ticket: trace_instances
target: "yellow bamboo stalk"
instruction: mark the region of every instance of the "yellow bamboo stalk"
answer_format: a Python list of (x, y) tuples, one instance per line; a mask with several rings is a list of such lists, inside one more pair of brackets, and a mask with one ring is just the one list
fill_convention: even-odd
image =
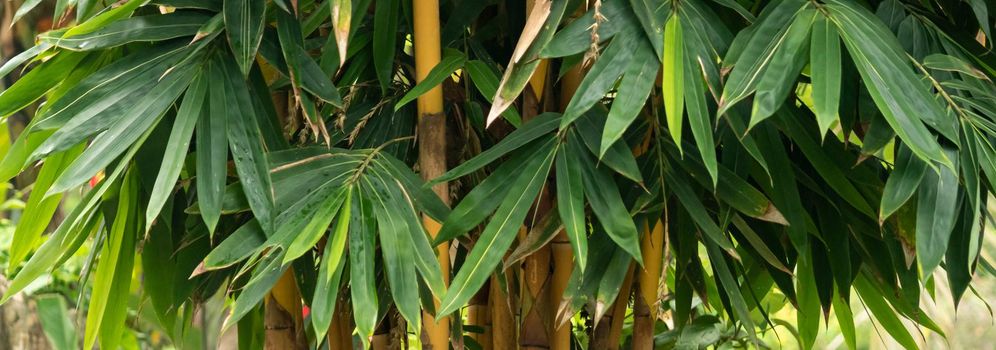
[[(446, 117), (443, 113), (443, 90), (441, 86), (436, 86), (418, 98), (418, 109), (419, 165), (424, 179), (436, 178), (446, 172)], [(412, 11), (415, 24), (413, 40), (415, 55), (415, 83), (421, 82), (439, 62), (440, 55), (439, 32), (439, 0), (414, 0)], [(435, 316), (422, 312), (422, 323), (429, 342), (422, 345), (427, 349), (449, 349), (450, 319), (445, 317), (437, 321)], [(449, 284), (450, 272), (449, 243), (444, 243), (436, 247), (436, 254), (443, 275), (444, 283)], [(442, 225), (425, 215), (421, 221), (434, 239)], [(445, 203), (449, 204), (449, 185), (441, 182), (432, 188)], [(439, 300), (435, 300), (436, 306), (439, 307)]]
[(307, 347), (302, 330), (301, 297), (294, 278), (293, 267), (283, 274), (271, 290), (266, 302), (264, 323), (265, 333), (265, 349), (303, 349)]
[(639, 294), (650, 308), (652, 318), (656, 318), (656, 303), (658, 295), (658, 290), (662, 266), (662, 255), (664, 244), (664, 222), (661, 220), (657, 220), (653, 227), (653, 229), (646, 231), (641, 242), (641, 251), (643, 252), (644, 264), (644, 268), (639, 271)]
[(491, 350), (491, 326), (489, 296), (489, 287), (484, 287), (471, 300), (467, 308), (467, 320), (465, 325), (479, 327), (482, 329), (482, 333), (469, 333), (470, 338), (477, 342), (485, 350)]
[[(419, 149), (419, 165), (423, 179), (430, 179), (442, 175), (446, 169), (446, 123), (443, 111), (443, 92), (441, 86), (436, 86), (418, 98), (417, 103), (419, 114), (418, 127)], [(416, 82), (421, 82), (440, 61), (440, 28), (438, 0), (414, 0), (413, 7), (414, 28), (413, 33), (413, 43), (414, 47)], [(426, 349), (448, 350), (449, 326), (449, 318), (441, 318), (437, 321), (434, 315), (423, 312), (423, 327), (429, 342), (422, 345)], [(449, 283), (450, 268), (449, 251), (449, 243), (442, 243), (437, 248), (437, 258), (441, 267), (444, 282)], [(438, 235), (441, 224), (424, 215), (423, 222), (432, 238)], [(445, 203), (449, 203), (448, 184), (440, 183), (432, 188)], [(439, 302), (435, 300), (437, 307)]]
[(658, 219), (651, 230), (645, 223), (645, 232), (641, 241), (641, 248), (644, 260), (644, 268), (638, 271), (638, 290), (634, 299), (634, 327), (633, 350), (653, 349), (653, 336), (658, 307), (657, 306), (658, 294), (662, 265), (662, 254), (665, 243), (664, 239), (665, 223)]
[[(548, 304), (551, 312), (551, 316), (554, 316), (560, 304), (563, 300), (564, 291), (566, 291), (573, 268), (573, 252), (566, 235), (562, 230), (554, 239), (551, 243), (551, 247), (553, 258), (553, 274), (548, 295), (549, 300)], [(559, 324), (553, 323), (551, 328), (550, 349), (555, 350), (570, 350), (571, 325), (569, 321), (564, 324)], [(552, 321), (556, 317), (551, 317)]]
[(617, 298), (610, 307), (612, 308), (600, 321), (592, 335), (591, 344), (591, 349), (597, 349), (618, 350), (620, 346), (621, 333), (629, 297), (631, 290), (635, 263), (631, 262)]
[(490, 282), (489, 301), (491, 313), (491, 328), (492, 350), (513, 350), (517, 348), (516, 339), (515, 321), (511, 309), (511, 301), (508, 294), (502, 288), (496, 274), (504, 272), (498, 271), (492, 277)]

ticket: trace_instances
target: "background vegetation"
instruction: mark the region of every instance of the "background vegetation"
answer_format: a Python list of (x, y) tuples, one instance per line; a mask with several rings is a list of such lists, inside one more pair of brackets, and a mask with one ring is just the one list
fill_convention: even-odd
[(21, 347), (86, 348), (472, 348), (836, 348), (991, 348), (994, 283), (991, 195), (996, 187), (996, 61), (991, 50), (993, 21), (986, 1), (610, 0), (459, 1), (265, 0), (31, 0), (3, 3), (0, 115), (10, 134), (0, 138), (0, 180), (7, 184), (0, 235), (3, 310), (38, 318), (17, 332)]

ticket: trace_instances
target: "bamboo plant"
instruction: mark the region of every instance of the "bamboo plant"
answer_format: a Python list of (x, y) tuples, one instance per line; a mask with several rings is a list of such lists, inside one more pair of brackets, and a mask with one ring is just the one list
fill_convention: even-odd
[[(974, 278), (991, 278), (996, 272), (981, 252), (990, 194), (996, 193), (996, 64), (991, 33), (993, 20), (986, 1), (836, 0), (323, 0), (126, 0), (115, 2), (68, 0), (54, 6), (55, 27), (37, 36), (33, 46), (0, 65), (0, 78), (18, 69), (24, 75), (0, 93), (0, 117), (29, 112), (33, 117), (0, 160), (0, 180), (38, 171), (12, 241), (6, 300), (86, 246), (93, 252), (83, 278), (91, 296), (77, 307), (86, 312), (82, 346), (115, 349), (129, 324), (126, 299), (135, 283), (169, 337), (181, 340), (200, 304), (220, 291), (228, 297), (224, 329), (238, 328), (240, 348), (477, 348), (482, 349), (663, 348), (701, 346), (696, 325), (721, 322), (737, 345), (763, 347), (762, 334), (785, 322), (777, 310), (792, 307), (800, 346), (811, 349), (832, 312), (850, 349), (856, 346), (853, 301), (859, 301), (893, 339), (906, 348), (917, 348), (917, 331), (944, 333), (921, 307), (922, 294), (934, 298), (935, 279), (946, 279), (958, 305)], [(56, 224), (49, 225), (67, 193), (82, 197)], [(25, 1), (14, 21), (38, 17), (38, 1)]]

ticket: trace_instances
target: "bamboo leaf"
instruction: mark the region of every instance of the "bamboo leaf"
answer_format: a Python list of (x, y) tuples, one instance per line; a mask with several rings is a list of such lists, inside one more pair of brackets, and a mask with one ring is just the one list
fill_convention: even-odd
[(175, 183), (184, 165), (194, 128), (199, 119), (206, 118), (205, 113), (206, 107), (211, 103), (205, 103), (208, 93), (207, 88), (209, 83), (203, 72), (197, 76), (186, 93), (175, 118), (160, 168), (156, 180), (149, 198), (145, 214), (145, 231), (148, 232), (157, 217), (173, 191)]
[(540, 150), (527, 160), (509, 193), (501, 202), (495, 214), (485, 228), (474, 247), (468, 255), (462, 267), (453, 279), (450, 288), (441, 301), (437, 316), (447, 315), (455, 311), (468, 301), (485, 282), (498, 264), (515, 237), (515, 233), (525, 219), (529, 209), (545, 182), (557, 150), (556, 144), (552, 137)]
[(63, 52), (36, 67), (15, 82), (0, 93), (0, 116), (8, 116), (26, 107), (60, 85), (74, 69), (86, 55), (81, 53)]
[(952, 118), (948, 118), (936, 100), (928, 93), (927, 88), (912, 72), (895, 38), (881, 22), (873, 20), (867, 11), (843, 2), (833, 1), (827, 6), (831, 14), (830, 18), (835, 24), (856, 65), (871, 96), (886, 119), (899, 136), (919, 158), (938, 162), (950, 167), (953, 162), (944, 155), (936, 139), (923, 124), (927, 123), (951, 141), (957, 142)]
[(632, 35), (619, 36), (611, 42), (601, 54), (596, 62), (586, 74), (566, 108), (561, 123), (561, 129), (565, 128), (590, 109), (599, 101), (615, 86), (618, 79), (625, 71), (633, 57), (633, 46), (644, 44)]
[(375, 268), (375, 257), (376, 221), (370, 201), (361, 195), (352, 196), (351, 208), (356, 209), (356, 215), (351, 215), (350, 220), (348, 237), (350, 265), (350, 284), (351, 296), (354, 318), (357, 330), (362, 338), (368, 338), (373, 335), (374, 328), (378, 320), (378, 303)]
[(595, 164), (583, 147), (576, 134), (570, 137), (565, 151), (569, 153), (571, 160), (580, 164), (582, 181), (585, 195), (595, 215), (608, 235), (618, 245), (642, 265), (642, 256), (640, 252), (639, 235), (632, 217), (629, 213), (625, 204), (622, 200), (615, 182), (603, 169), (596, 168)]
[(918, 158), (915, 158), (908, 148), (901, 145), (897, 147), (895, 159), (895, 165), (885, 185), (880, 206), (878, 220), (882, 222), (893, 214), (909, 200), (921, 183), (921, 180), (927, 172), (927, 164)]
[(372, 50), (374, 59), (374, 65), (382, 93), (386, 91), (392, 84), (395, 70), (395, 57), (400, 5), (399, 1), (376, 1), (375, 4), (373, 30)]
[(234, 161), (237, 172), (242, 180), (242, 186), (254, 214), (265, 233), (274, 229), (273, 217), (275, 217), (273, 189), (266, 157), (263, 151), (262, 139), (260, 135), (259, 125), (256, 120), (261, 117), (256, 115), (251, 108), (252, 103), (245, 83), (231, 64), (222, 64), (222, 68), (225, 79), (227, 112), (227, 132), (229, 145)]
[(351, 30), (352, 4), (352, 0), (331, 0), (329, 4), (331, 12), (333, 30), (340, 59), (339, 67), (344, 67), (347, 56), (347, 52), (349, 37)]
[(473, 158), (451, 169), (438, 178), (432, 180), (429, 184), (434, 184), (453, 180), (471, 173), (481, 168), (514, 150), (519, 149), (529, 143), (547, 134), (556, 129), (561, 115), (554, 113), (545, 113), (535, 117), (531, 121), (507, 136), (498, 144), (479, 154)]
[[(49, 194), (60, 193), (85, 182), (100, 170), (104, 168), (120, 155), (126, 152), (133, 142), (137, 142), (160, 121), (166, 111), (186, 88), (193, 76), (194, 70), (186, 69), (173, 74), (167, 75), (150, 94), (145, 96), (126, 111), (124, 115), (126, 119), (121, 120), (92, 141), (87, 148), (59, 177), (48, 190)], [(64, 131), (71, 132), (72, 128), (65, 127), (59, 129), (48, 141), (58, 140), (59, 133)], [(45, 145), (43, 144), (33, 153), (37, 156)]]
[(435, 87), (443, 83), (444, 80), (448, 78), (458, 69), (464, 66), (468, 58), (461, 52), (456, 50), (446, 49), (438, 64), (417, 84), (402, 97), (394, 106), (395, 111), (399, 110), (408, 103), (415, 100)]
[(313, 329), (318, 339), (324, 338), (325, 334), (328, 330), (334, 314), (342, 277), (346, 261), (346, 248), (349, 225), (351, 219), (351, 206), (353, 202), (351, 195), (351, 190), (347, 190), (345, 199), (337, 215), (333, 230), (325, 245), (316, 283), (315, 293), (310, 304), (313, 311), (311, 321)]
[(228, 41), (242, 75), (247, 76), (256, 56), (262, 38), (265, 21), (265, 0), (224, 0), (223, 11)]
[(62, 195), (45, 196), (47, 191), (55, 180), (80, 154), (83, 150), (82, 145), (78, 147), (52, 156), (43, 164), (32, 187), (32, 191), (18, 223), (15, 229), (10, 243), (7, 274), (13, 275), (14, 270), (28, 255), (35, 247), (43, 232), (49, 225), (61, 202)]
[[(916, 255), (921, 268), (922, 277), (927, 280), (933, 271), (940, 263), (947, 249), (958, 216), (960, 197), (958, 173), (949, 168), (943, 167), (938, 172), (926, 171), (918, 188), (917, 197), (916, 236)], [(950, 158), (957, 161), (956, 152), (948, 152)]]
[(817, 118), (821, 140), (826, 134), (832, 123), (838, 119), (838, 112), (840, 103), (841, 83), (841, 65), (840, 40), (835, 27), (825, 16), (817, 15), (813, 27), (811, 41), (810, 61), (814, 109)]
[[(699, 79), (701, 63), (700, 58), (692, 56), (691, 50), (685, 50), (685, 58), (687, 62), (683, 67), (685, 77), (683, 87), (689, 122), (693, 137), (709, 176), (712, 180), (711, 186), (714, 188), (718, 186), (719, 174), (715, 141), (713, 135), (713, 128), (714, 122), (710, 115), (706, 102), (706, 93), (703, 80)], [(678, 147), (680, 153), (682, 147)]]
[(612, 145), (621, 138), (628, 127), (635, 120), (642, 110), (652, 89), (659, 67), (658, 63), (654, 59), (654, 54), (650, 47), (645, 45), (638, 45), (635, 50), (634, 59), (630, 62), (620, 83), (620, 87), (616, 98), (613, 102), (602, 132), (601, 144), (598, 151), (599, 158), (603, 158)]
[(404, 222), (396, 217), (398, 213), (388, 208), (387, 201), (397, 201), (398, 199), (390, 198), (384, 183), (363, 177), (361, 187), (365, 196), (371, 200), (372, 212), (377, 221), (381, 253), (384, 264), (384, 272), (387, 278), (393, 299), (401, 314), (416, 331), (420, 330), (421, 325), (420, 321), (418, 287), (418, 283), (412, 253), (413, 249), (411, 240), (405, 232), (406, 228)]
[(773, 115), (784, 103), (787, 96), (796, 86), (795, 82), (800, 71), (806, 63), (806, 57), (805, 52), (809, 50), (810, 39), (810, 30), (819, 11), (813, 9), (805, 8), (796, 14), (795, 18), (786, 31), (781, 43), (773, 53), (771, 58), (766, 64), (763, 75), (757, 83), (751, 118), (747, 129), (749, 129)]
[(557, 208), (566, 233), (571, 244), (578, 269), (583, 273), (586, 267), (588, 252), (588, 241), (587, 228), (585, 224), (585, 214), (584, 189), (582, 179), (582, 164), (568, 157), (568, 150), (558, 152), (556, 162), (556, 172)]
[(210, 62), (205, 72), (209, 86), (207, 99), (208, 105), (208, 113), (199, 116), (196, 127), (197, 131), (196, 136), (197, 151), (196, 162), (196, 183), (198, 202), (201, 215), (212, 236), (221, 213), (224, 192), (227, 176), (227, 162), (228, 156), (227, 137), (228, 119), (227, 90), (224, 83), (225, 77), (221, 69)]
[[(516, 46), (516, 51), (522, 54), (513, 57), (505, 71), (495, 95), (491, 109), (486, 120), (488, 126), (511, 105), (528, 83), (540, 62), (539, 55), (551, 40), (556, 29), (562, 18), (569, 1), (554, 1), (550, 0), (548, 5), (550, 10), (544, 16), (541, 11), (536, 11), (536, 15), (527, 27), (541, 27), (534, 36), (521, 38)], [(537, 24), (543, 19), (542, 25)]]
[(127, 298), (131, 282), (135, 243), (140, 226), (137, 210), (138, 183), (137, 174), (134, 170), (129, 170), (125, 175), (118, 194), (116, 213), (101, 250), (101, 259), (96, 271), (86, 319), (84, 342), (84, 348), (93, 348), (99, 333), (101, 348), (116, 348), (121, 334), (128, 308), (127, 303), (115, 302)]
[[(665, 113), (669, 132), (680, 152), (684, 117), (684, 90), (686, 85), (684, 81), (684, 73), (685, 69), (683, 35), (681, 22), (678, 14), (673, 14), (665, 24), (664, 37), (663, 70), (662, 91), (665, 107)], [(687, 77), (694, 80), (695, 75)], [(686, 64), (695, 64), (693, 61)]]
[(50, 43), (54, 46), (77, 51), (91, 51), (109, 48), (135, 42), (153, 42), (182, 37), (195, 35), (200, 27), (211, 18), (201, 14), (187, 12), (168, 14), (133, 17), (111, 23), (93, 32), (68, 37), (59, 31), (52, 31), (39, 36), (39, 40)]
[(746, 97), (754, 91), (767, 70), (772, 59), (778, 56), (779, 49), (786, 41), (792, 21), (796, 18), (797, 14), (807, 7), (809, 3), (801, 0), (784, 0), (772, 5), (771, 9), (761, 16), (753, 26), (752, 32), (743, 47), (743, 51), (738, 53), (734, 67), (727, 80), (719, 104), (718, 115), (723, 115), (732, 106)]

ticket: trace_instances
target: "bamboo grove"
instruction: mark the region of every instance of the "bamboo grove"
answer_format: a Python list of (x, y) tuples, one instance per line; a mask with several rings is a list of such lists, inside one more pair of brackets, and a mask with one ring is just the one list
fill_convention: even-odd
[[(5, 182), (28, 171), (36, 175), (12, 242), (9, 298), (86, 246), (92, 250), (82, 282), (91, 290), (78, 307), (85, 312), (83, 348), (116, 349), (130, 317), (125, 301), (134, 283), (172, 338), (188, 330), (201, 301), (220, 291), (227, 294), (225, 329), (237, 327), (240, 348), (294, 349), (317, 348), (534, 349), (699, 347), (696, 324), (721, 321), (737, 346), (759, 347), (776, 311), (791, 307), (800, 345), (809, 349), (833, 312), (849, 347), (855, 348), (854, 301), (858, 300), (888, 335), (906, 348), (916, 348), (919, 331), (944, 333), (921, 308), (922, 295), (933, 295), (935, 279), (946, 279), (957, 303), (970, 295), (972, 277), (993, 278), (993, 265), (980, 254), (990, 194), (996, 190), (996, 70), (989, 2), (979, 0), (533, 0), (529, 1), (415, 0), (58, 0), (52, 29), (35, 37), (35, 45), (3, 63), (0, 77), (17, 71), (23, 76), (0, 93), (0, 116), (32, 116), (0, 160), (0, 176)], [(64, 196), (80, 198), (51, 229), (47, 229)], [(33, 16), (40, 0), (28, 0), (16, 16)]]

